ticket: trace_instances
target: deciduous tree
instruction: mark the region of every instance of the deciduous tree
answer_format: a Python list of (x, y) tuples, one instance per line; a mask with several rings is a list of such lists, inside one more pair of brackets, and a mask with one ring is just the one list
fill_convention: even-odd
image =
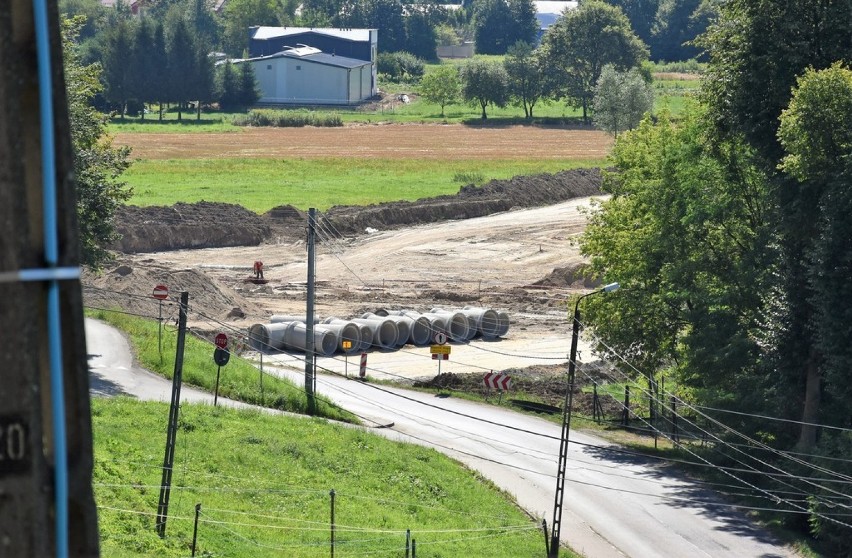
[(75, 41), (83, 20), (79, 18), (63, 20), (62, 25), (64, 65), (73, 151), (80, 239), (83, 263), (88, 267), (97, 269), (111, 258), (107, 245), (118, 237), (115, 228), (115, 213), (118, 207), (130, 197), (132, 191), (118, 178), (130, 165), (128, 158), (130, 151), (127, 147), (114, 148), (106, 132), (106, 117), (95, 110), (91, 105), (92, 98), (102, 90), (99, 65), (82, 66), (75, 48)]
[(518, 42), (510, 48), (504, 61), (504, 65), (508, 79), (508, 89), (509, 95), (515, 103), (523, 107), (525, 117), (529, 119), (533, 118), (533, 109), (538, 102), (546, 96), (549, 83), (546, 74), (546, 67), (540, 52), (534, 50), (530, 44), (525, 42)]
[(500, 64), (474, 60), (461, 67), (462, 93), (464, 99), (474, 105), (478, 104), (482, 111), (481, 119), (487, 119), (486, 108), (489, 105), (504, 107), (508, 100), (508, 78), (504, 69)]
[(560, 94), (582, 106), (584, 120), (588, 122), (588, 108), (594, 94), (594, 89), (604, 65), (611, 64), (618, 70), (626, 70), (639, 65), (648, 58), (648, 49), (633, 32), (627, 19), (619, 9), (597, 0), (590, 0), (581, 3), (578, 9), (566, 12), (548, 31), (542, 39), (551, 72), (555, 76)]
[(429, 101), (440, 105), (441, 109), (441, 117), (444, 117), (444, 109), (446, 105), (454, 103), (459, 99), (461, 88), (458, 69), (451, 66), (443, 65), (422, 77), (419, 87), (419, 91), (422, 97)]
[(603, 69), (595, 89), (594, 106), (594, 121), (603, 129), (616, 137), (620, 132), (634, 128), (638, 125), (646, 113), (653, 109), (653, 90), (635, 67), (627, 72), (620, 72), (610, 65), (606, 65)]

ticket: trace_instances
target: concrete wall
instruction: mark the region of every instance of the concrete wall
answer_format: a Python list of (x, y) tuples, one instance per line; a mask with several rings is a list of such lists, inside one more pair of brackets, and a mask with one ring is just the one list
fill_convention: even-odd
[(460, 45), (453, 45), (437, 46), (437, 54), (439, 58), (469, 58), (474, 56), (474, 44), (470, 42)]

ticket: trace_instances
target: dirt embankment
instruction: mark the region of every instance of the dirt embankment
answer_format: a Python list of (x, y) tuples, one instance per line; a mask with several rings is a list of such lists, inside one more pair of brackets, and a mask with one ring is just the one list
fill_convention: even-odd
[[(411, 202), (393, 202), (366, 206), (335, 206), (325, 212), (328, 221), (341, 235), (361, 235), (369, 228), (384, 230), (426, 223), (479, 217), (518, 208), (542, 206), (600, 193), (601, 175), (599, 169), (575, 169), (557, 173), (517, 177), (507, 180), (493, 180), (480, 187), (470, 185), (462, 187), (458, 194), (427, 198)], [(279, 206), (262, 215), (255, 214), (238, 205), (206, 202), (179, 203), (169, 207), (122, 207), (117, 214), (117, 228), (122, 237), (112, 248), (125, 253), (138, 253), (193, 248), (209, 248), (258, 245), (266, 241), (296, 240), (304, 236), (306, 218), (304, 213), (290, 206)]]

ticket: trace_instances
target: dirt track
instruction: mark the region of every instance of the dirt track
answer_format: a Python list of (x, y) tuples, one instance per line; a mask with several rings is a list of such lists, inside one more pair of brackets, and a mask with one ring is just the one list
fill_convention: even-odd
[(133, 158), (150, 159), (174, 159), (228, 157), (320, 158), (326, 157), (451, 159), (604, 159), (613, 143), (609, 136), (597, 130), (556, 128), (528, 126), (473, 126), (418, 124), (390, 125), (352, 125), (340, 128), (244, 128), (230, 133), (154, 134), (119, 133), (114, 136), (115, 144), (131, 146)]

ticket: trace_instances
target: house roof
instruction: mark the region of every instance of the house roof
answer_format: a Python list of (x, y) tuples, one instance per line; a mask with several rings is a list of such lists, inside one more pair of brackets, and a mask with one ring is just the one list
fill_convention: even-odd
[(325, 28), (291, 27), (275, 27), (262, 26), (254, 28), (251, 38), (257, 40), (265, 40), (307, 33), (313, 33), (335, 37), (351, 41), (366, 42), (370, 41), (370, 33), (374, 29), (347, 29)]
[(312, 47), (300, 47), (265, 56), (248, 59), (244, 61), (255, 61), (268, 60), (276, 58), (294, 58), (320, 64), (348, 69), (352, 69), (372, 65), (369, 61), (355, 59), (321, 52), (320, 50)]

